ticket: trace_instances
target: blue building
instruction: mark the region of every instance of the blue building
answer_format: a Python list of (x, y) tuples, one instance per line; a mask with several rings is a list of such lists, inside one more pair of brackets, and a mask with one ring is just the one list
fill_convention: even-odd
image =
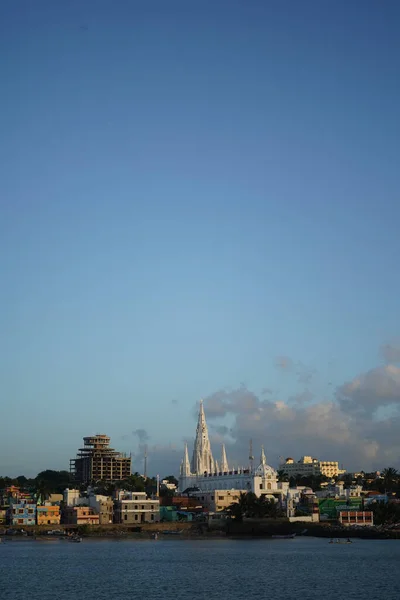
[(36, 513), (37, 509), (36, 504), (31, 500), (14, 499), (16, 500), (11, 501), (9, 508), (9, 524), (13, 526), (27, 526), (36, 524)]

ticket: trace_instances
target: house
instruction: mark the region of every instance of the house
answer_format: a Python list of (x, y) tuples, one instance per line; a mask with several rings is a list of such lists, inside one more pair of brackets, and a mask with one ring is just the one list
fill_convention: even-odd
[(68, 525), (99, 525), (99, 516), (92, 507), (88, 506), (74, 506), (72, 507), (65, 507), (62, 512), (62, 523)]
[(15, 526), (28, 526), (36, 524), (36, 509), (37, 511), (36, 503), (32, 500), (28, 499), (18, 500), (12, 497), (8, 511), (8, 521), (10, 525)]
[(116, 499), (114, 502), (114, 523), (135, 524), (157, 522), (160, 520), (160, 508), (158, 499), (152, 499), (147, 497), (145, 492), (133, 492), (120, 490), (116, 494)]
[(43, 505), (37, 505), (37, 525), (59, 525), (61, 517), (60, 512), (60, 507), (57, 505), (53, 505), (49, 502), (47, 502)]

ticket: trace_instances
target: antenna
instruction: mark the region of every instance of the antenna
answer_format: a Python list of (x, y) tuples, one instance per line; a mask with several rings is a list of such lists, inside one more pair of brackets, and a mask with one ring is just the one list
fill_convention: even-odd
[(147, 479), (147, 445), (145, 445), (144, 452), (144, 479)]
[(249, 444), (249, 454), (250, 468), (250, 472), (253, 472), (253, 463), (254, 459), (253, 452), (253, 446), (252, 439), (250, 439)]

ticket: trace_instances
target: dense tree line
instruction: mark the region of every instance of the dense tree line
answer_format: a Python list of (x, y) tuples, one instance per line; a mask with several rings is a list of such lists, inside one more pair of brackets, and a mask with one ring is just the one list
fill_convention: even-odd
[(247, 493), (240, 493), (238, 502), (233, 503), (229, 506), (228, 511), (233, 518), (240, 521), (245, 517), (250, 518), (277, 518), (283, 516), (283, 514), (278, 503), (271, 499), (269, 499), (264, 496), (257, 497), (252, 491)]

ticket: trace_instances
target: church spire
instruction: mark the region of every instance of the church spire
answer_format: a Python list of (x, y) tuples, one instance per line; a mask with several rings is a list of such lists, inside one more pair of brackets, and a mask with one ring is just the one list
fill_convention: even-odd
[(263, 444), (261, 447), (260, 464), (262, 465), (266, 465), (266, 457), (264, 449), (264, 448)]
[(229, 470), (229, 468), (226, 453), (225, 444), (222, 444), (221, 466), (221, 471), (224, 472), (228, 472)]
[(185, 476), (189, 476), (191, 474), (190, 467), (189, 457), (188, 452), (188, 447), (186, 442), (185, 444), (184, 457), (181, 466), (181, 475)]
[(206, 421), (204, 411), (203, 402), (201, 399), (196, 434), (193, 452), (192, 463), (192, 473), (202, 476), (205, 471), (209, 473), (214, 471), (214, 462), (211, 450)]

